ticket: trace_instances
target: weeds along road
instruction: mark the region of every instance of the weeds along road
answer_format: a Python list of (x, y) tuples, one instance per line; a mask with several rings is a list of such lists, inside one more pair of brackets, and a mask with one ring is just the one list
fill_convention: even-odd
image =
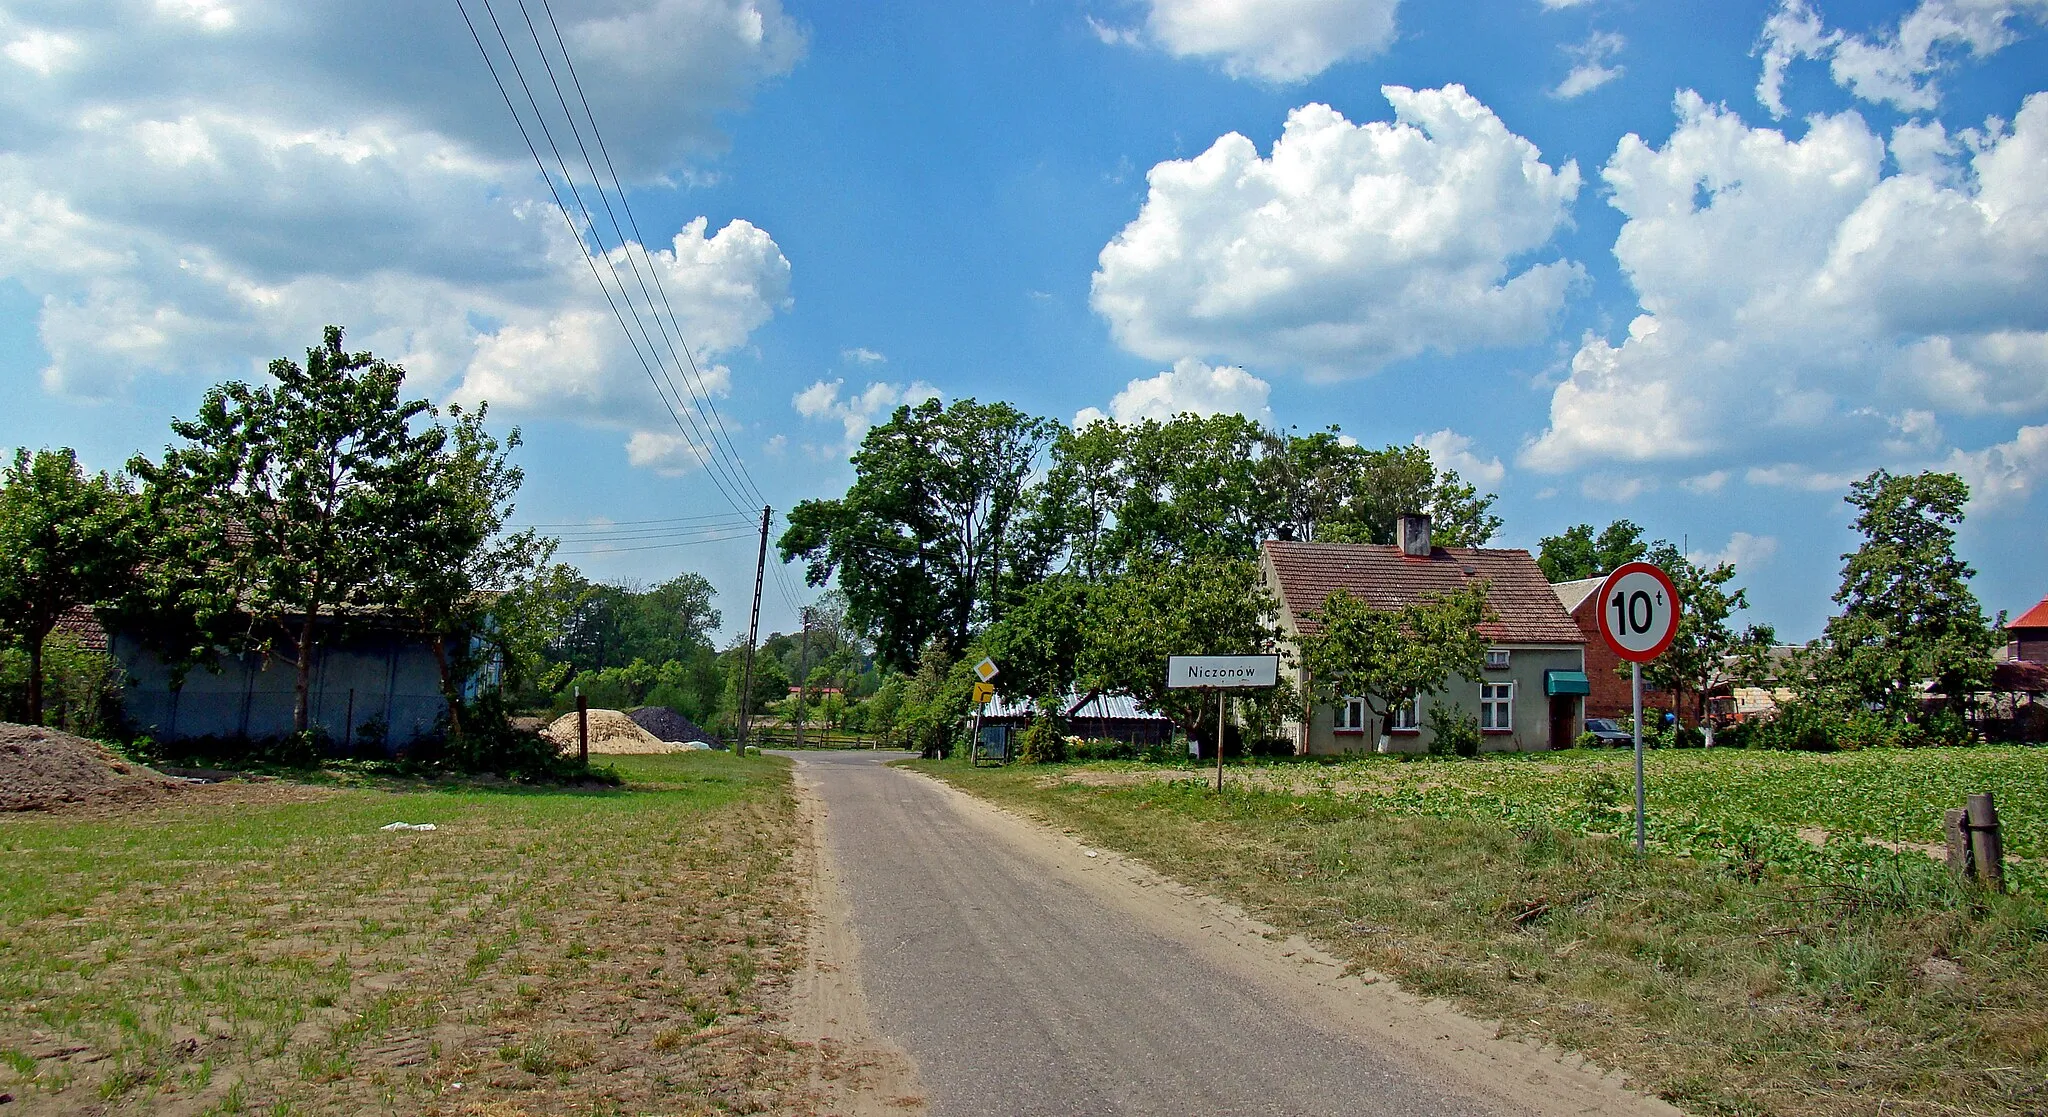
[(825, 844), (850, 909), (860, 977), (875, 1026), (915, 1061), (933, 1115), (1222, 1114), (1443, 1115), (1447, 1114), (1677, 1113), (1522, 1045), (1493, 1040), (1491, 1028), (1339, 975), (1299, 944), (1272, 942), (1212, 916), (1217, 910), (1106, 854), (1091, 858), (1081, 846), (928, 778), (884, 766), (895, 754), (813, 752), (796, 754), (798, 780), (821, 799)]

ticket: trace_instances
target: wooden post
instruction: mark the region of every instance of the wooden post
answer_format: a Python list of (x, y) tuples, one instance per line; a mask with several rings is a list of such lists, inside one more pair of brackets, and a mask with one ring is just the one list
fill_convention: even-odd
[(576, 691), (578, 723), (579, 761), (587, 765), (588, 759), (588, 700), (581, 693), (579, 686)]
[(1223, 789), (1223, 759), (1225, 739), (1225, 705), (1227, 701), (1227, 692), (1220, 689), (1216, 691), (1218, 699), (1218, 724), (1216, 790), (1220, 793)]
[(1945, 812), (1944, 827), (1947, 866), (1957, 881), (1969, 881), (1976, 876), (1972, 858), (1966, 809), (1951, 809)]
[(348, 691), (345, 719), (345, 733), (344, 754), (353, 757), (352, 737), (353, 733), (353, 706), (355, 694), (355, 688), (351, 687)]
[(2002, 892), (2004, 888), (2002, 868), (2003, 854), (2000, 826), (1992, 793), (1987, 792), (1969, 795), (1967, 802), (1968, 833), (1972, 859), (1977, 879), (1990, 888)]

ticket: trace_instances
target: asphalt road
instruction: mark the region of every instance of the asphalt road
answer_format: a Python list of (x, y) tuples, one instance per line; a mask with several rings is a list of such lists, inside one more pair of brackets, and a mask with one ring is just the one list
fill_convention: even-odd
[(934, 782), (882, 766), (875, 753), (799, 753), (802, 776), (824, 800), (826, 840), (839, 869), (859, 947), (859, 973), (876, 1026), (915, 1060), (934, 1115), (1224, 1114), (1437, 1116), (1515, 1112), (1356, 1037), (1330, 1033), (1287, 994), (1221, 968), (1195, 945), (1198, 932), (1085, 887), (1047, 844), (1024, 841)]

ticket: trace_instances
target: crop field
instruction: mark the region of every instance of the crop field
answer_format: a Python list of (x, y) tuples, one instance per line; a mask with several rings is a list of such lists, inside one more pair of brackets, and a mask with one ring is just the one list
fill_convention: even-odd
[[(1229, 767), (1222, 796), (1210, 787), (1214, 769), (1103, 763), (977, 769), (955, 760), (913, 766), (1219, 896), (1417, 993), (1446, 999), (1519, 1035), (1580, 1053), (1692, 1113), (1810, 1117), (2023, 1117), (2048, 1111), (2048, 906), (2039, 890), (2048, 750), (1981, 748), (1822, 755), (1683, 750), (1649, 755), (1650, 857), (1636, 858), (1630, 845), (1631, 761), (1626, 751), (1407, 762), (1385, 758)], [(1941, 812), (1986, 789), (1997, 794), (2019, 892), (2001, 896), (1958, 886), (1925, 848), (1940, 842)]]
[[(1829, 880), (1924, 869), (1928, 854), (1940, 853), (1944, 810), (1962, 807), (1969, 793), (1992, 791), (1999, 807), (2012, 887), (2048, 896), (2041, 858), (2048, 858), (2048, 748), (1984, 747), (1811, 754), (1733, 750), (1657, 750), (1646, 755), (1647, 837), (1652, 848), (1663, 853), (1724, 861)], [(1382, 757), (1319, 765), (1281, 765), (1252, 769), (1243, 776), (1254, 787), (1305, 795), (1328, 795), (1404, 815), (1492, 820), (1523, 830), (1541, 826), (1585, 835), (1633, 834), (1633, 771), (1628, 749), (1404, 763)], [(1185, 778), (1204, 779), (1211, 773), (1189, 771)]]
[[(389, 783), (351, 787), (269, 782), (198, 787), (149, 808), (0, 818), (0, 1090), (24, 1113), (677, 1113), (803, 1111), (807, 1053), (764, 1025), (764, 1006), (800, 953), (801, 912), (789, 869), (797, 819), (783, 764), (704, 753), (619, 758), (622, 791)], [(434, 830), (384, 831), (390, 822), (433, 824)]]

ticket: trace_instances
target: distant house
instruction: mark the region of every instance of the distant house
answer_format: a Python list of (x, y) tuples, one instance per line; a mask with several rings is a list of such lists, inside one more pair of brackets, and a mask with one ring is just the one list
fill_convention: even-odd
[[(1581, 633), (1585, 643), (1585, 669), (1590, 682), (1590, 692), (1584, 704), (1584, 716), (1598, 718), (1627, 718), (1633, 715), (1632, 687), (1620, 657), (1608, 647), (1599, 630), (1597, 591), (1605, 580), (1604, 576), (1552, 584), (1552, 590)], [(1669, 691), (1653, 690), (1645, 686), (1644, 707), (1668, 711), (1673, 709), (1674, 697)]]
[(2048, 664), (2048, 596), (2019, 616), (2008, 621), (2005, 627), (2008, 634), (2007, 654), (2005, 658), (2009, 661)]
[[(1108, 739), (1144, 746), (1166, 743), (1171, 740), (1173, 725), (1164, 715), (1141, 710), (1134, 699), (1127, 696), (1095, 694), (1086, 696), (1069, 695), (1062, 703), (1060, 714), (1067, 735), (1088, 739)], [(1039, 713), (1036, 704), (1028, 699), (1011, 701), (1000, 697), (990, 702), (982, 713), (982, 727), (1005, 727), (1013, 734), (1020, 734)]]
[[(131, 633), (106, 628), (82, 608), (65, 617), (62, 629), (86, 646), (107, 651), (125, 673), (123, 708), (131, 727), (162, 742), (209, 738), (260, 740), (284, 737), (293, 732), (295, 670), (290, 663), (256, 653), (222, 657), (216, 668), (194, 667), (177, 686), (166, 663)], [(354, 617), (345, 628), (332, 621), (323, 625), (310, 677), (309, 722), (345, 751), (398, 750), (437, 730), (447, 710), (431, 641), (415, 631)]]
[[(1428, 710), (1433, 700), (1478, 718), (1486, 751), (1535, 751), (1569, 747), (1583, 727), (1582, 700), (1588, 691), (1585, 640), (1529, 553), (1518, 549), (1432, 547), (1427, 516), (1403, 516), (1395, 546), (1266, 541), (1261, 548), (1261, 581), (1280, 603), (1278, 622), (1284, 638), (1298, 648), (1300, 636), (1315, 631), (1314, 615), (1339, 588), (1377, 608), (1394, 609), (1416, 602), (1428, 593), (1455, 591), (1480, 580), (1488, 583), (1488, 602), (1495, 616), (1479, 629), (1491, 643), (1480, 678), (1451, 677), (1442, 693), (1422, 699), (1382, 724), (1359, 695), (1316, 706), (1283, 727), (1303, 755), (1366, 751), (1425, 752), (1434, 736)], [(1306, 672), (1297, 664), (1293, 669), (1297, 686), (1307, 686)]]

